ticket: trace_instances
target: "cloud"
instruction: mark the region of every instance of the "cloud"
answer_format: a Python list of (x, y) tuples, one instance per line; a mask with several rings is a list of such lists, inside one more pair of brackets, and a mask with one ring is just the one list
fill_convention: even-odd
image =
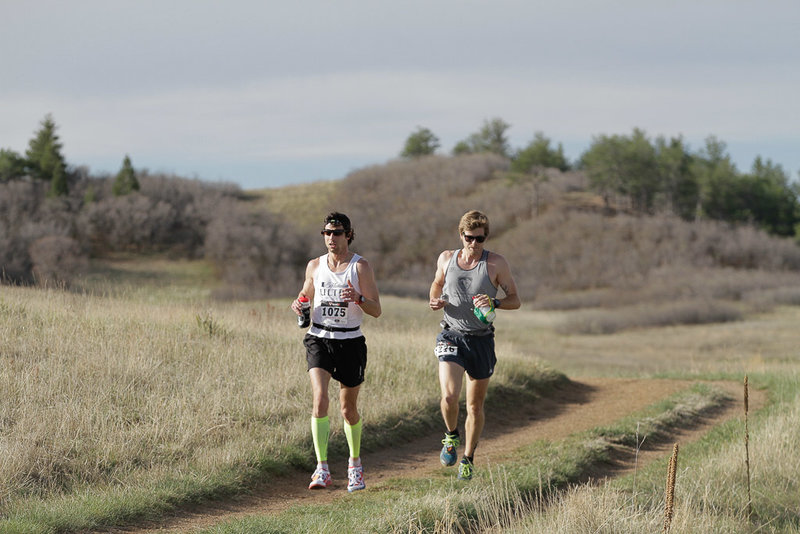
[(696, 146), (710, 133), (737, 146), (780, 147), (772, 156), (789, 155), (788, 168), (800, 167), (795, 151), (784, 148), (798, 142), (796, 125), (800, 110), (800, 66), (795, 55), (800, 42), (792, 23), (800, 9), (795, 0), (763, 3), (693, 2), (681, 1), (660, 5), (622, 0), (601, 4), (580, 0), (545, 3), (518, 0), (379, 3), (348, 0), (333, 4), (313, 0), (275, 5), (246, 1), (224, 3), (127, 1), (109, 3), (91, 0), (67, 7), (56, 2), (29, 3), (9, 0), (0, 4), (0, 17), (16, 22), (0, 35), (0, 48), (17, 52), (0, 56), (0, 102), (0, 146), (23, 150), (45, 113), (53, 112), (68, 161), (97, 167), (99, 161), (118, 163), (126, 153), (147, 167), (172, 163), (177, 172), (218, 175), (226, 165), (263, 180), (271, 165), (311, 165), (339, 169), (396, 158), (407, 136), (419, 126), (430, 128), (441, 140), (443, 152), (481, 127), (483, 120), (498, 117), (511, 124), (512, 146), (525, 145), (537, 130), (572, 147), (573, 157), (599, 133), (627, 133), (636, 126), (652, 135), (683, 135)]
[(28, 138), (45, 112), (53, 112), (67, 148), (75, 154), (138, 151), (145, 154), (173, 154), (178, 159), (197, 157), (204, 159), (241, 157), (251, 160), (334, 157), (392, 158), (400, 150), (405, 139), (418, 125), (428, 127), (443, 140), (443, 147), (476, 132), (485, 118), (500, 117), (513, 125), (510, 131), (516, 138), (531, 139), (534, 131), (543, 131), (552, 138), (626, 132), (638, 126), (653, 134), (703, 136), (713, 133), (723, 138), (739, 139), (756, 136), (786, 136), (794, 134), (798, 105), (791, 109), (795, 87), (775, 84), (769, 79), (751, 80), (731, 86), (725, 78), (666, 84), (661, 80), (597, 79), (575, 75), (560, 80), (500, 71), (477, 73), (466, 72), (379, 71), (300, 76), (255, 81), (244, 85), (192, 88), (140, 94), (84, 98), (65, 96), (17, 96), (13, 113), (4, 113), (3, 121)]

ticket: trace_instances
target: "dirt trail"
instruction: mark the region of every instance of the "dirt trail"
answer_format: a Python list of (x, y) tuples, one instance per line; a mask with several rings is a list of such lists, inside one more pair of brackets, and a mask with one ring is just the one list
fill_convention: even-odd
[[(526, 443), (541, 439), (558, 440), (578, 432), (611, 423), (685, 388), (693, 382), (670, 380), (587, 378), (573, 380), (571, 384), (552, 395), (499, 417), (488, 412), (483, 436), (475, 456), (477, 469), (507, 460), (515, 449)], [(346, 459), (329, 458), (334, 484), (325, 490), (307, 490), (310, 473), (295, 473), (250, 495), (222, 503), (212, 503), (186, 511), (155, 524), (107, 530), (102, 532), (121, 534), (185, 533), (212, 526), (220, 522), (251, 515), (275, 513), (297, 504), (325, 503), (346, 497)], [(444, 469), (438, 459), (441, 433), (437, 432), (408, 442), (393, 445), (390, 452), (364, 454), (362, 458), (365, 468), (366, 491), (378, 489), (389, 479), (400, 477), (425, 478)], [(734, 383), (718, 383), (736, 399), (693, 427), (672, 435), (668, 441), (661, 444), (646, 444), (636, 460), (640, 466), (661, 455), (671, 454), (673, 442), (687, 443), (697, 439), (712, 426), (734, 417), (742, 417), (742, 385)], [(612, 476), (633, 468), (634, 456), (620, 450), (614, 463), (590, 475), (594, 478)], [(751, 410), (758, 409), (767, 399), (762, 391), (750, 391)]]

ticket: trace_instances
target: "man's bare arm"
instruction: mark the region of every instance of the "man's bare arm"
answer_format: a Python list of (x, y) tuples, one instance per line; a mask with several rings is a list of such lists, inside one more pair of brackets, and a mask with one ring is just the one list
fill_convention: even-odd
[(521, 302), (517, 292), (516, 284), (509, 265), (503, 256), (497, 254), (495, 263), (497, 270), (496, 279), (498, 287), (502, 289), (505, 294), (504, 298), (500, 299), (500, 309), (512, 310), (520, 308)]
[(448, 262), (449, 262), (452, 255), (452, 251), (443, 251), (439, 256), (437, 260), (437, 267), (434, 279), (429, 292), (429, 305), (432, 310), (438, 310), (442, 308), (446, 305), (446, 301), (440, 299), (441, 298), (445, 280), (445, 274)]
[(315, 294), (314, 285), (313, 274), (316, 270), (319, 260), (317, 257), (308, 262), (306, 269), (303, 286), (296, 299), (291, 303), (290, 307), (294, 310), (296, 314), (301, 315), (302, 313), (298, 300), (301, 297), (306, 297), (312, 302)]
[(378, 290), (373, 270), (367, 261), (363, 258), (356, 264), (361, 294), (365, 299), (360, 305), (364, 312), (376, 318), (380, 316), (382, 312)]

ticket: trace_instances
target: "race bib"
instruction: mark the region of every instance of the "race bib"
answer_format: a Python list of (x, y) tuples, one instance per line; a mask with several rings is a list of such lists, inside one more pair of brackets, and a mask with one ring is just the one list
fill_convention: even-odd
[(458, 350), (457, 346), (443, 341), (439, 341), (436, 345), (434, 350), (435, 356), (439, 357), (451, 355), (457, 355)]
[(348, 310), (348, 302), (325, 301), (321, 301), (321, 310), (322, 322), (324, 325), (331, 326), (342, 325), (347, 324)]

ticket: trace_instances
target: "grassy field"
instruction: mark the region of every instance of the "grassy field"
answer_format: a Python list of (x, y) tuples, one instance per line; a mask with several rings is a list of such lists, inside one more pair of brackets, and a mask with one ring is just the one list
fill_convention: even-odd
[[(156, 518), (188, 504), (234, 495), (293, 468), (309, 469), (313, 464), (308, 427), (310, 395), (299, 331), (286, 301), (215, 302), (208, 299), (212, 274), (203, 263), (126, 260), (100, 265), (76, 292), (3, 286), (0, 305), (0, 532), (76, 532)], [(498, 351), (503, 361), (492, 384), (509, 392), (501, 402), (521, 402), (543, 393), (567, 376), (656, 377), (741, 380), (746, 373), (753, 387), (768, 389), (771, 404), (749, 417), (753, 513), (747, 521), (742, 421), (717, 426), (703, 441), (681, 449), (673, 532), (800, 532), (800, 407), (796, 334), (800, 309), (786, 306), (725, 323), (633, 329), (606, 335), (565, 335), (559, 327), (571, 319), (570, 312), (545, 312), (526, 308), (499, 316)], [(324, 531), (425, 532), (635, 532), (660, 530), (663, 521), (664, 461), (607, 485), (571, 485), (619, 444), (629, 444), (641, 421), (647, 421), (651, 433), (668, 433), (671, 426), (685, 424), (721, 402), (719, 392), (701, 385), (612, 427), (574, 436), (562, 443), (524, 444), (514, 465), (497, 465), (467, 488), (445, 480), (409, 481), (395, 491), (359, 494), (345, 510), (326, 510)], [(364, 323), (370, 349), (370, 372), (362, 413), (369, 430), (365, 450), (424, 429), (439, 428), (438, 395), (431, 345), (439, 319), (418, 300), (384, 297), (384, 316)], [(302, 506), (277, 515), (222, 524), (208, 532), (294, 532), (318, 530), (319, 509)], [(343, 440), (334, 438), (341, 427), (336, 409), (331, 410), (334, 454), (343, 454)]]

